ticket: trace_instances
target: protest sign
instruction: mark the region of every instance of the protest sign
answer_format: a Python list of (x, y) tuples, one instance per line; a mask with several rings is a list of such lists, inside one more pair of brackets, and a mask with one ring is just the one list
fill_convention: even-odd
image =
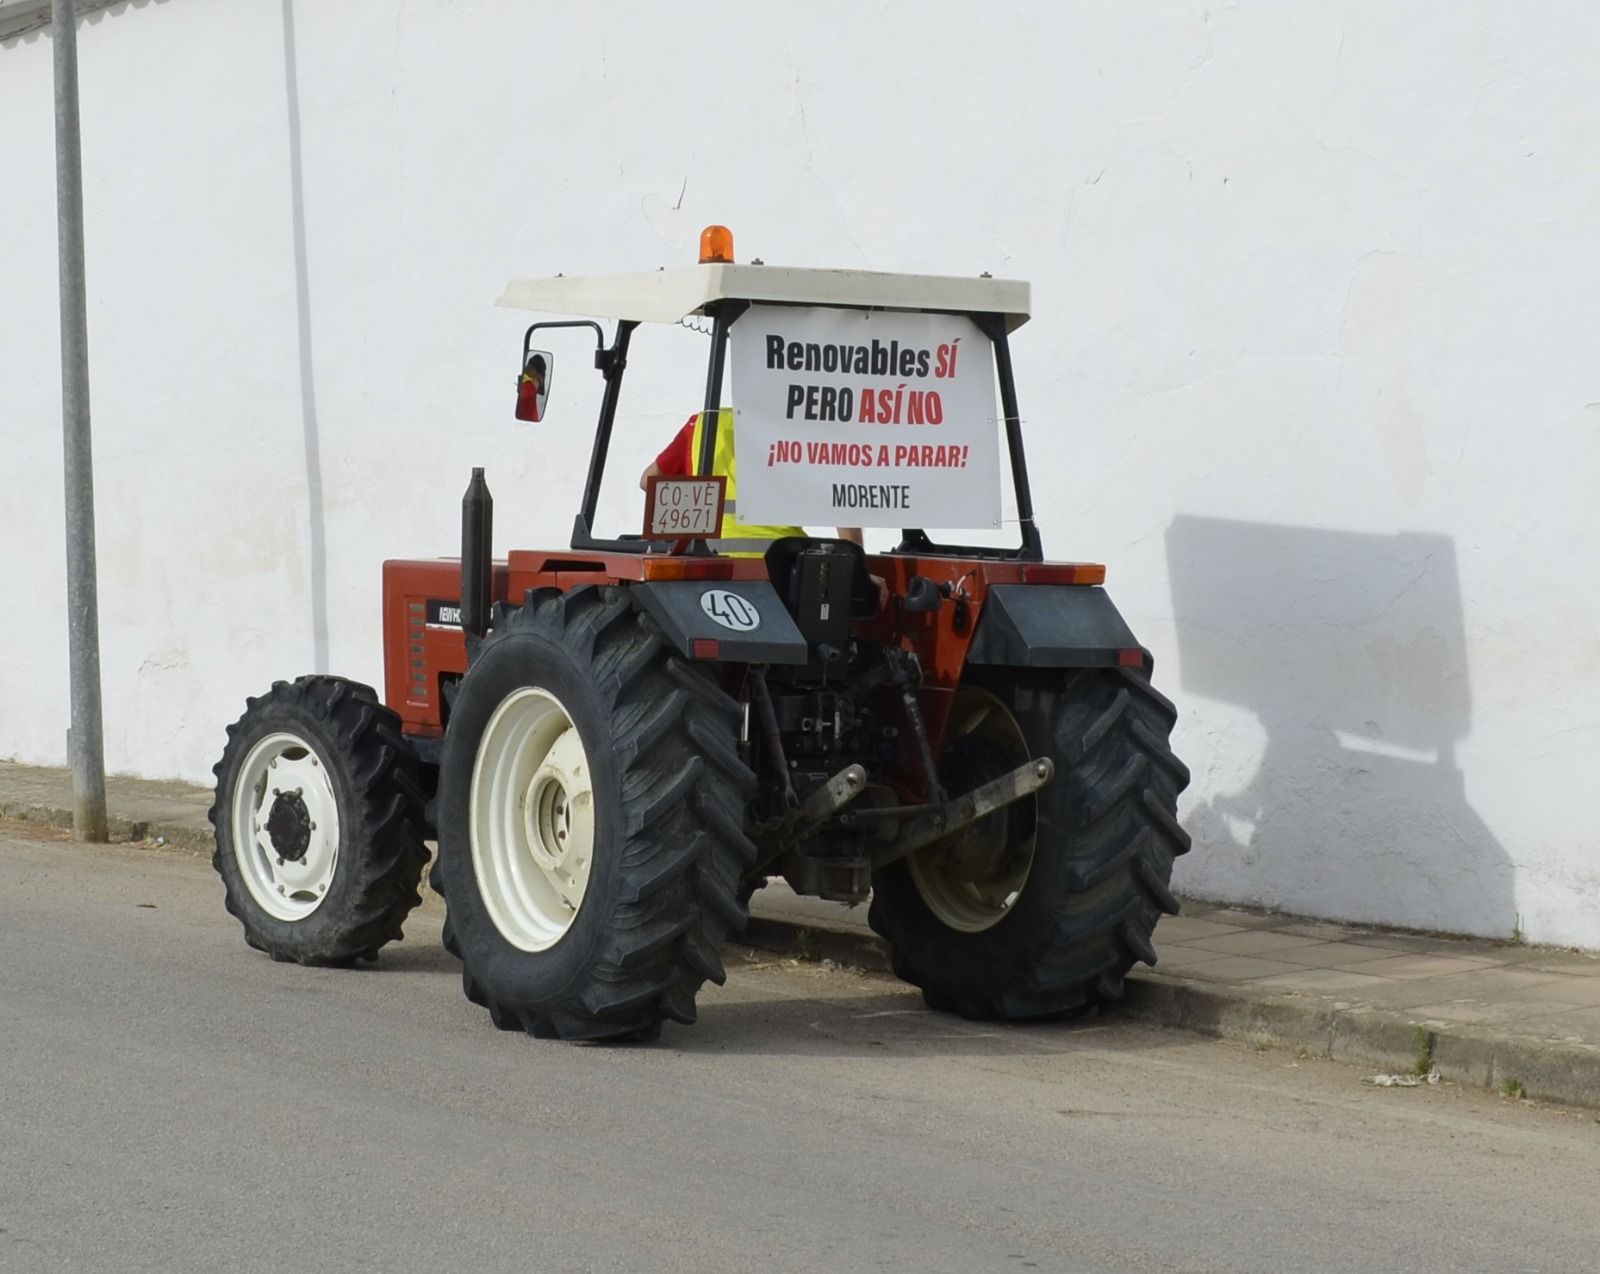
[(954, 315), (754, 305), (733, 326), (730, 337), (739, 516), (743, 522), (830, 526), (991, 528), (1000, 523), (999, 456), (992, 345), (969, 318)]

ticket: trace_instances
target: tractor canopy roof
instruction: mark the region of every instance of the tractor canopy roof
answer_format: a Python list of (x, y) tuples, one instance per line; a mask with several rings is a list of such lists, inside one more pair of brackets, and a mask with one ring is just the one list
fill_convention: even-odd
[(1010, 332), (1029, 319), (1030, 286), (1027, 282), (984, 277), (931, 276), (855, 270), (804, 268), (713, 262), (644, 272), (518, 280), (510, 282), (496, 304), (505, 307), (606, 319), (675, 323), (720, 301), (731, 300), (799, 305), (1002, 315)]

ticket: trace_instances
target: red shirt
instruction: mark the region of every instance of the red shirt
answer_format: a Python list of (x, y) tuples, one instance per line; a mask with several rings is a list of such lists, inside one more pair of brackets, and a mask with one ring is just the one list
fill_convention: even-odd
[(666, 447), (656, 458), (656, 464), (663, 475), (677, 477), (693, 475), (694, 459), (692, 452), (692, 440), (696, 416), (691, 416)]

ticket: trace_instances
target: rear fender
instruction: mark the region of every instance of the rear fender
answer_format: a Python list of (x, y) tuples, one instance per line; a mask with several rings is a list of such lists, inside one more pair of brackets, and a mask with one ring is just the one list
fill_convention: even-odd
[(1105, 591), (1099, 586), (995, 585), (988, 592), (967, 657), (970, 664), (1041, 668), (1134, 667), (1149, 670), (1150, 653), (1142, 648)]
[(627, 590), (636, 607), (652, 618), (679, 653), (685, 657), (729, 662), (803, 665), (809, 660), (808, 646), (773, 586), (767, 581), (664, 581), (633, 584)]

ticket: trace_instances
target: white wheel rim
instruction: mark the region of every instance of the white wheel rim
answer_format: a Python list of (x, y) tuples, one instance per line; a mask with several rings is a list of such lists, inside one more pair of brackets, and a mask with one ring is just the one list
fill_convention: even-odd
[(256, 903), (275, 919), (292, 922), (306, 919), (321, 906), (332, 884), (339, 860), (340, 830), (337, 801), (326, 765), (308, 741), (290, 732), (277, 732), (260, 739), (246, 755), (231, 795), (231, 821), (234, 852), (243, 880)]
[[(1029, 877), (1036, 849), (1037, 829), (1000, 856), (989, 857), (975, 847), (974, 837), (981, 836), (982, 823), (913, 853), (905, 860), (912, 879), (927, 908), (946, 926), (964, 933), (984, 932), (1005, 918), (1019, 899)], [(981, 733), (1013, 752), (1016, 766), (1028, 760), (1027, 744), (1014, 718), (1002, 702), (986, 691), (964, 686), (958, 690), (947, 733), (947, 741), (968, 733)]]
[(469, 829), (472, 859), (479, 890), (493, 923), (509, 944), (528, 952), (547, 951), (568, 932), (580, 911), (590, 877), (595, 836), (593, 780), (583, 743), (569, 713), (555, 696), (540, 688), (525, 687), (508, 694), (490, 718), (479, 746), (471, 779)]

